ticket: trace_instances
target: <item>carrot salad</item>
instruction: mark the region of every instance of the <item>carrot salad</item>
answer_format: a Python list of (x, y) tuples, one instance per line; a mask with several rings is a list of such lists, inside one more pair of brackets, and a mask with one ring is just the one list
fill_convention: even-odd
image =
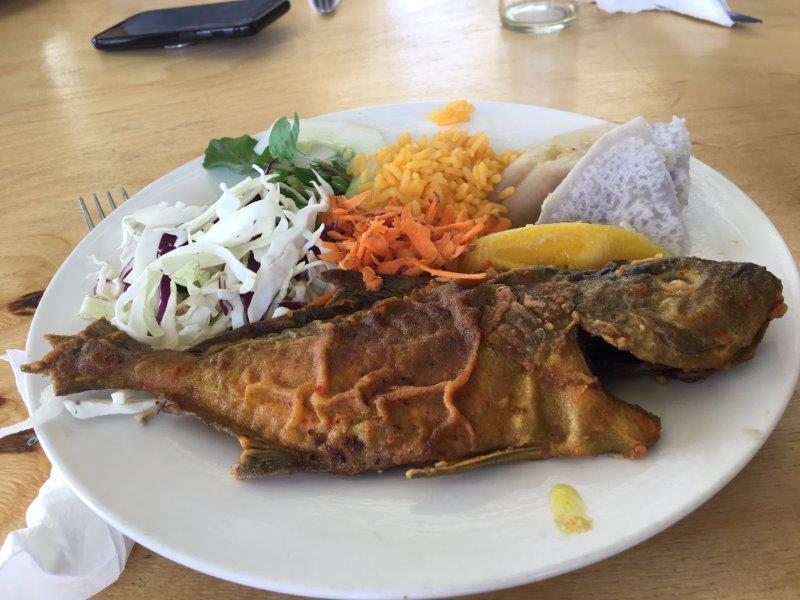
[(506, 218), (490, 214), (472, 218), (465, 208), (456, 213), (453, 204), (430, 203), (426, 209), (416, 214), (411, 205), (402, 206), (393, 201), (380, 208), (367, 209), (360, 207), (373, 195), (370, 189), (351, 198), (343, 196), (331, 196), (329, 211), (322, 216), (322, 221), (332, 228), (326, 234), (327, 240), (319, 242), (321, 253), (319, 258), (342, 269), (360, 271), (367, 289), (375, 291), (382, 286), (382, 275), (398, 275), (415, 276), (423, 273), (455, 280), (480, 280), (486, 277), (485, 273), (466, 274), (454, 271), (458, 257), (468, 251), (480, 236), (510, 228), (510, 221)]

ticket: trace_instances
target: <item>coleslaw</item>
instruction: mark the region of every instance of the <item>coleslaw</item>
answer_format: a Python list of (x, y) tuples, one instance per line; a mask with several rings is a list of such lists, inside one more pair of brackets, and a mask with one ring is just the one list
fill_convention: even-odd
[(324, 231), (323, 226), (316, 227), (317, 215), (328, 210), (332, 187), (320, 176), (310, 183), (316, 193), (304, 198), (257, 167), (258, 177), (248, 177), (231, 188), (221, 184), (222, 195), (213, 204), (205, 206), (163, 202), (139, 210), (123, 219), (120, 255), (114, 262), (91, 257), (98, 266), (94, 293), (85, 298), (80, 310), (81, 317), (92, 319), (104, 317), (130, 336), (155, 348), (184, 349), (228, 330), (269, 317), (278, 316), (325, 293), (328, 287), (317, 275), (329, 266), (317, 258), (313, 251)]

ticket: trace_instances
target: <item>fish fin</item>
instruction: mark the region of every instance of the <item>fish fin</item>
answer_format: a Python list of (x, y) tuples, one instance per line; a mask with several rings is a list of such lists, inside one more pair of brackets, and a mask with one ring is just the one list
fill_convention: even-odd
[(362, 298), (371, 300), (370, 304), (376, 300), (389, 297), (406, 295), (416, 289), (425, 286), (432, 281), (429, 276), (398, 276), (386, 275), (382, 276), (383, 283), (380, 289), (376, 291), (368, 290), (365, 285), (361, 274), (355, 271), (332, 269), (322, 273), (321, 277), (325, 282), (335, 286), (337, 293), (334, 297), (333, 301), (344, 301), (356, 298)]
[(187, 410), (183, 408), (178, 404), (174, 402), (165, 403), (161, 409), (162, 412), (175, 415), (184, 416), (190, 416), (200, 419), (194, 412)]
[[(231, 474), (236, 479), (243, 480), (250, 479), (269, 474), (287, 474), (299, 471), (309, 471), (320, 470), (314, 468), (313, 460), (308, 456), (296, 451), (277, 446), (261, 439), (242, 436), (236, 436), (242, 448), (242, 452), (239, 459), (231, 468)], [(162, 410), (170, 414), (195, 417), (202, 420), (216, 429), (232, 435), (237, 435), (234, 431), (219, 423), (202, 419), (198, 414), (174, 402), (164, 405)]]
[(277, 334), (290, 330), (303, 327), (315, 321), (329, 320), (341, 315), (347, 315), (369, 307), (380, 299), (409, 294), (415, 289), (426, 285), (431, 281), (431, 277), (383, 276), (383, 287), (375, 293), (365, 288), (360, 272), (334, 269), (322, 274), (322, 279), (338, 288), (333, 297), (324, 304), (319, 306), (309, 305), (282, 316), (255, 322), (221, 334), (192, 346), (187, 352), (197, 354), (212, 354), (242, 340)]
[(249, 479), (268, 474), (287, 474), (299, 471), (314, 471), (313, 462), (309, 456), (293, 450), (274, 445), (261, 439), (256, 439), (240, 436), (238, 439), (242, 447), (242, 451), (239, 461), (231, 467), (231, 473), (233, 477), (240, 480)]
[(409, 479), (459, 473), (487, 465), (524, 460), (535, 460), (549, 458), (546, 445), (539, 445), (501, 450), (456, 461), (438, 461), (432, 466), (408, 469), (405, 474)]

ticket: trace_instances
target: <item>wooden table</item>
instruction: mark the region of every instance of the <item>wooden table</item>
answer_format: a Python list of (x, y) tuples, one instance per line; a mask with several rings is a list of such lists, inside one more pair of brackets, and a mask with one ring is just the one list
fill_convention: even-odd
[[(0, 348), (23, 348), (36, 296), (86, 230), (75, 199), (80, 195), (124, 185), (134, 191), (202, 151), (210, 137), (262, 130), (275, 116), (295, 112), (308, 116), (365, 105), (426, 99), (495, 99), (550, 106), (620, 122), (639, 114), (655, 120), (684, 115), (694, 138), (694, 155), (726, 174), (764, 208), (798, 257), (800, 238), (800, 42), (800, 7), (790, 0), (737, 1), (736, 9), (763, 17), (764, 26), (731, 30), (669, 14), (607, 15), (585, 4), (578, 26), (550, 37), (530, 37), (501, 29), (494, 0), (445, 2), (345, 0), (334, 17), (316, 17), (302, 0), (297, 0), (291, 12), (255, 38), (185, 48), (112, 54), (96, 52), (89, 43), (91, 35), (137, 11), (184, 1), (104, 0), (71, 1), (6, 0), (0, 6), (0, 127), (2, 137), (0, 209)], [(549, 581), (486, 595), (481, 598), (800, 598), (800, 406), (796, 395), (774, 433), (744, 472), (702, 508), (662, 534), (610, 560)], [(285, 596), (252, 590), (199, 574), (137, 546), (121, 579), (100, 595), (104, 598), (279, 598)], [(0, 536), (24, 525), (24, 511), (49, 473), (49, 463), (39, 447), (27, 448), (24, 435), (0, 444)], [(0, 424), (21, 419), (25, 413), (8, 369), (0, 370)]]

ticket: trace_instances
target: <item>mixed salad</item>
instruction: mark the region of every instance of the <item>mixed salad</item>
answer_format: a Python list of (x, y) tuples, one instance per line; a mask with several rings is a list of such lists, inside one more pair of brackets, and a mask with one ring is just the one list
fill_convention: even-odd
[(205, 153), (205, 168), (223, 167), (248, 176), (232, 187), (221, 184), (221, 196), (209, 206), (162, 202), (139, 210), (123, 219), (121, 252), (115, 261), (91, 257), (98, 267), (94, 292), (85, 298), (79, 314), (88, 319), (106, 318), (133, 338), (157, 348), (184, 349), (224, 331), (298, 308), (326, 293), (327, 285), (317, 276), (331, 264), (317, 258), (316, 251), (326, 229), (319, 217), (329, 209), (332, 197), (346, 192), (352, 180), (347, 173), (348, 163), (357, 152), (373, 153), (385, 143), (379, 131), (348, 123), (303, 121), (280, 118), (262, 143), (249, 136), (211, 140)]

